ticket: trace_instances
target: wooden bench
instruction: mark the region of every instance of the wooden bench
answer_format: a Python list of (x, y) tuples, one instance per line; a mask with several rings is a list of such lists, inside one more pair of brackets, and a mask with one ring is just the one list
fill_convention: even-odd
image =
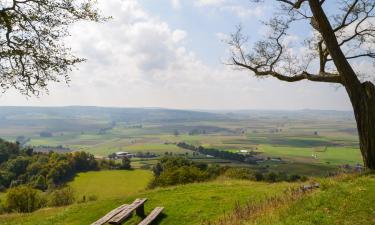
[(142, 221), (137, 225), (148, 225), (152, 223), (152, 221), (154, 221), (163, 210), (165, 208), (161, 207), (157, 207)]
[(144, 203), (148, 200), (145, 198), (143, 199), (137, 199), (131, 204), (124, 208), (124, 209), (114, 216), (109, 220), (109, 224), (116, 224), (114, 225), (120, 224), (128, 218), (132, 213), (135, 209), (137, 215), (142, 217), (145, 215), (144, 212)]
[(106, 223), (113, 217), (119, 213), (127, 207), (129, 206), (126, 204), (120, 206), (115, 209), (114, 209), (108, 213), (106, 215), (95, 222), (90, 225), (102, 225)]

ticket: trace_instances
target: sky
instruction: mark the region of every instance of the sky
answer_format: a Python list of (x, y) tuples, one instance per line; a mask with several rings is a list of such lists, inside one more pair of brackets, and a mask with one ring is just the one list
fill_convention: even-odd
[(283, 110), (310, 109), (352, 110), (345, 89), (334, 85), (303, 81), (296, 83), (284, 83), (272, 78), (261, 79), (253, 77), (250, 72), (236, 70), (224, 64), (228, 57), (228, 46), (222, 41), (235, 30), (236, 25), (242, 24), (251, 42), (261, 39), (265, 29), (259, 21), (270, 16), (273, 12), (273, 4), (253, 4), (246, 0), (99, 0), (99, 7), (105, 16), (113, 16), (110, 21), (98, 24), (85, 22), (74, 25), (71, 29), (72, 36), (66, 41), (76, 55), (86, 58), (87, 61), (77, 66), (77, 69), (71, 72), (71, 82), (67, 85), (63, 83), (49, 85), (49, 93), (36, 97), (25, 97), (12, 90), (0, 95), (0, 105), (49, 106), (83, 105), (121, 107), (156, 107), (182, 109), (223, 109), (227, 110), (244, 109), (279, 109)]

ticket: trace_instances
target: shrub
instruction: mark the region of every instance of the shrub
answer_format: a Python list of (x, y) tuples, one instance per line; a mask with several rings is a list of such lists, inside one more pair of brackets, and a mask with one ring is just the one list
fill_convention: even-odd
[(257, 171), (254, 175), (256, 181), (263, 181), (264, 179), (264, 175), (262, 173), (258, 172)]
[(57, 189), (53, 191), (49, 194), (48, 205), (51, 206), (64, 206), (69, 205), (74, 203), (75, 199), (74, 190), (70, 187), (64, 187), (66, 188)]
[(297, 181), (301, 179), (301, 176), (296, 174), (294, 174), (290, 176), (288, 180), (288, 181), (293, 182)]
[(267, 174), (266, 177), (266, 181), (271, 182), (276, 182), (277, 180), (277, 174), (273, 172), (271, 172)]
[(129, 158), (126, 157), (122, 159), (121, 162), (120, 169), (124, 169), (127, 170), (131, 169), (131, 162)]
[(218, 173), (218, 169), (209, 167), (204, 164), (197, 164), (190, 160), (180, 157), (165, 157), (160, 159), (158, 163), (153, 167), (154, 178), (149, 185), (149, 188), (153, 188), (159, 186), (168, 186), (173, 185), (190, 183), (197, 182), (201, 182), (212, 178), (211, 174), (208, 172), (212, 172), (214, 174)]
[(16, 212), (29, 213), (34, 211), (40, 208), (44, 205), (45, 202), (41, 195), (39, 191), (29, 186), (17, 186), (19, 187), (10, 188), (7, 193), (5, 199), (5, 209), (9, 212)]
[(160, 176), (154, 178), (148, 187), (153, 188), (158, 186), (165, 187), (163, 186), (168, 186), (180, 184), (184, 184), (196, 182), (201, 182), (209, 179), (209, 174), (205, 171), (203, 171), (196, 167), (192, 166), (184, 166), (177, 169), (170, 169), (163, 171), (160, 175)]

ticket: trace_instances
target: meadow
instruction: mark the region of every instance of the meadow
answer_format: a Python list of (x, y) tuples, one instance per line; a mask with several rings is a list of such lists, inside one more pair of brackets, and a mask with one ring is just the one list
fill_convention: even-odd
[[(375, 175), (345, 175), (333, 178), (320, 178), (313, 181), (321, 183), (321, 188), (298, 198), (278, 204), (272, 204), (275, 199), (286, 197), (286, 191), (299, 186), (299, 183), (268, 183), (220, 178), (214, 181), (203, 183), (198, 183), (152, 190), (145, 190), (131, 194), (124, 194), (123, 190), (113, 188), (114, 192), (121, 194), (116, 197), (106, 194), (96, 201), (76, 204), (66, 207), (42, 209), (30, 214), (12, 214), (0, 215), (0, 225), (32, 225), (36, 224), (47, 225), (80, 225), (89, 224), (99, 218), (112, 209), (124, 203), (129, 203), (138, 198), (149, 198), (145, 206), (146, 213), (150, 212), (155, 206), (165, 206), (165, 211), (156, 223), (162, 225), (177, 224), (225, 224), (229, 225), (240, 224), (346, 224), (373, 225), (375, 212), (372, 204), (375, 200)], [(246, 214), (249, 204), (256, 206), (263, 205), (258, 211)], [(98, 179), (96, 185), (100, 186), (105, 185), (109, 182), (118, 183), (113, 180)], [(140, 217), (134, 216), (124, 224), (133, 224), (140, 221)], [(100, 196), (103, 189), (97, 188), (91, 190), (93, 194)], [(240, 209), (247, 215), (229, 217)], [(140, 171), (130, 171), (135, 175)], [(240, 220), (230, 220), (230, 218), (240, 218)], [(97, 172), (100, 178), (102, 172)]]
[[(144, 191), (137, 194), (119, 196), (113, 200), (111, 195), (109, 199), (102, 198), (92, 202), (83, 203), (61, 208), (54, 208), (42, 209), (30, 214), (16, 214), (0, 215), (0, 225), (10, 224), (35, 225), (33, 224), (51, 225), (86, 225), (91, 223), (119, 205), (130, 202), (137, 198), (144, 197), (149, 199), (145, 206), (146, 212), (150, 212), (155, 206), (165, 206), (164, 216), (159, 224), (176, 224), (176, 220), (180, 225), (189, 224), (199, 224), (206, 221), (217, 218), (225, 212), (231, 212), (237, 202), (254, 201), (258, 202), (274, 196), (281, 195), (289, 185), (285, 183), (275, 184), (259, 183), (247, 181), (225, 180), (220, 180), (206, 183), (194, 184)], [(131, 224), (142, 219), (134, 216), (127, 224)], [(101, 190), (98, 188), (92, 193), (100, 195)], [(101, 186), (104, 183), (98, 179), (97, 186)]]
[(68, 183), (69, 186), (72, 187), (76, 194), (76, 198), (79, 200), (82, 200), (84, 196), (86, 199), (90, 197), (95, 197), (97, 200), (110, 199), (122, 197), (137, 193), (138, 192), (144, 190), (148, 183), (150, 182), (152, 175), (151, 171), (141, 170), (128, 171), (118, 170), (113, 170), (109, 171), (105, 171), (91, 172), (81, 173), (76, 176), (72, 182)]

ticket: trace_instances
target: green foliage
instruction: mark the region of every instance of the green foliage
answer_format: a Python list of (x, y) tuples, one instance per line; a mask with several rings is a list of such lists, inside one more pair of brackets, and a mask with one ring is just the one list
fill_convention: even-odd
[(214, 169), (208, 170), (207, 164), (197, 164), (192, 161), (185, 158), (179, 157), (164, 157), (154, 166), (153, 171), (155, 176), (149, 186), (151, 188), (162, 186), (160, 187), (182, 184), (205, 181), (213, 177), (209, 172), (217, 173)]
[(30, 184), (31, 186), (40, 190), (45, 190), (49, 187), (54, 187), (62, 184), (71, 179), (76, 173), (85, 171), (98, 170), (99, 166), (93, 155), (85, 152), (77, 152), (65, 154), (51, 153), (35, 153), (30, 149), (22, 149), (19, 145), (4, 141), (0, 139), (0, 186), (2, 189), (16, 186), (23, 184)]
[(31, 188), (33, 187), (27, 186), (17, 186), (19, 187), (10, 188), (7, 193), (5, 199), (5, 209), (10, 212), (16, 212), (29, 213), (34, 211), (40, 208), (44, 205), (45, 201), (44, 200), (41, 196), (38, 190)]
[(177, 144), (178, 147), (194, 151), (204, 155), (208, 155), (222, 159), (233, 160), (241, 162), (245, 162), (246, 160), (246, 156), (241, 154), (230, 152), (228, 151), (224, 151), (212, 148), (206, 148), (202, 146), (196, 147), (192, 145), (190, 145), (184, 142), (181, 142)]
[(131, 160), (128, 158), (126, 157), (122, 159), (120, 163), (116, 162), (116, 160), (109, 158), (111, 159), (101, 159), (98, 164), (100, 169), (109, 170), (119, 169), (123, 170), (127, 170), (131, 169)]
[(51, 206), (64, 206), (69, 205), (74, 203), (75, 199), (75, 193), (74, 191), (70, 186), (59, 189), (53, 190), (48, 196), (48, 205)]
[(121, 164), (120, 169), (131, 169), (131, 162), (129, 158), (125, 157), (121, 160)]
[(0, 80), (0, 88), (3, 92), (10, 88), (14, 88), (23, 94), (30, 95), (38, 95), (42, 90), (46, 90), (48, 83), (52, 82), (69, 81), (69, 72), (74, 65), (85, 60), (72, 55), (71, 49), (64, 45), (64, 40), (69, 34), (69, 25), (81, 21), (98, 21), (102, 19), (94, 5), (94, 1), (62, 0), (45, 0), (41, 1), (12, 1), (12, 4), (6, 4), (0, 8), (1, 17), (0, 24), (2, 31), (7, 35), (0, 35), (0, 42), (1, 51), (0, 60), (0, 65), (2, 69), (2, 77)]

